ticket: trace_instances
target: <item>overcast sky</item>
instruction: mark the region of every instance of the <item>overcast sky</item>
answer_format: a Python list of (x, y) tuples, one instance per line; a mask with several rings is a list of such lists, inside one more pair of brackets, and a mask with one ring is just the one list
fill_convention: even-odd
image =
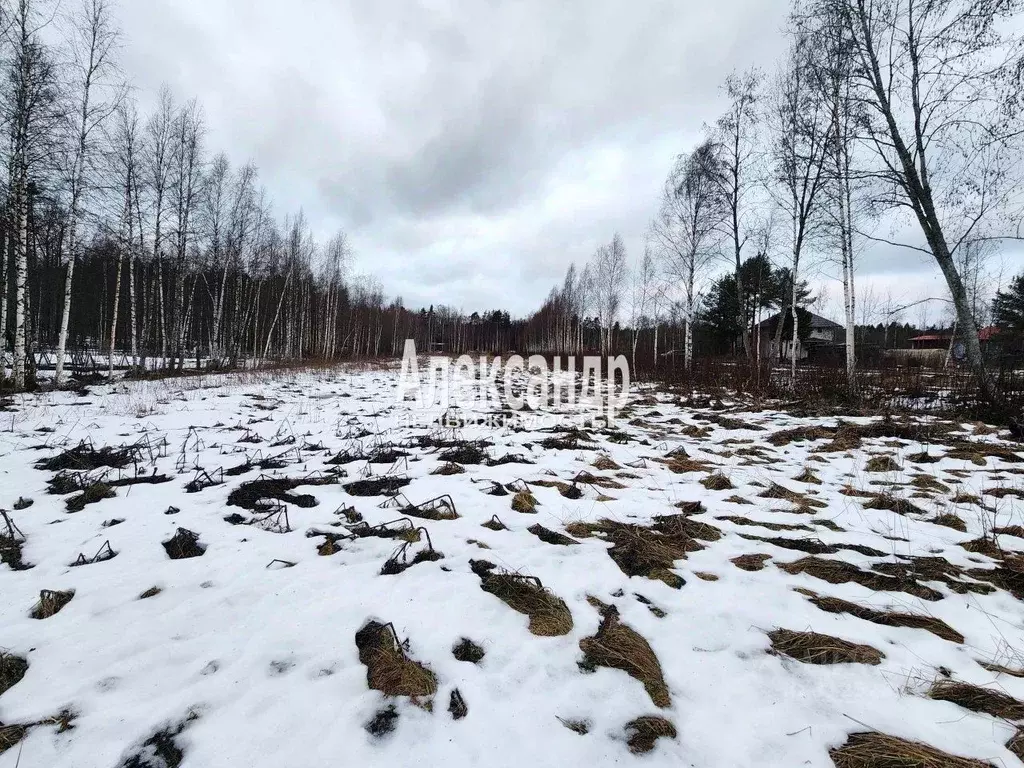
[[(639, 256), (663, 180), (677, 154), (689, 149), (725, 106), (718, 87), (730, 71), (756, 65), (772, 72), (784, 49), (785, 0), (546, 0), (426, 2), (379, 0), (122, 0), (120, 13), (126, 37), (125, 65), (145, 109), (165, 81), (180, 99), (198, 97), (207, 117), (209, 147), (227, 152), (235, 164), (254, 159), (280, 215), (302, 208), (320, 238), (345, 229), (357, 254), (356, 269), (376, 275), (390, 295), (401, 295), (407, 306), (446, 303), (470, 311), (501, 307), (522, 315), (536, 307), (572, 261), (583, 264), (599, 244), (619, 230), (632, 257)], [(918, 253), (876, 249), (864, 257), (864, 283), (907, 299), (944, 294), (936, 268)], [(823, 278), (821, 290), (835, 305), (842, 289)], [(1014, 256), (1009, 271), (1023, 263)]]

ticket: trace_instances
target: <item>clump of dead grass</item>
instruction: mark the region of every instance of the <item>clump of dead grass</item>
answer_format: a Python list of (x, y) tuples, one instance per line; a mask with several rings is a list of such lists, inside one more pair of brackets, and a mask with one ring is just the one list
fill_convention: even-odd
[(538, 503), (534, 495), (529, 490), (524, 490), (516, 493), (513, 497), (511, 503), (511, 507), (514, 511), (526, 514), (535, 514)]
[(205, 554), (206, 546), (199, 543), (199, 534), (184, 528), (179, 527), (172, 538), (162, 543), (165, 550), (171, 559), (185, 559), (199, 557)]
[(965, 521), (957, 515), (952, 513), (943, 513), (928, 520), (928, 522), (953, 529), (960, 532), (967, 533), (967, 526)]
[(810, 601), (821, 610), (835, 614), (849, 614), (861, 619), (883, 626), (914, 628), (924, 629), (945, 640), (959, 644), (964, 642), (964, 636), (939, 618), (923, 615), (879, 610), (857, 604), (835, 597), (820, 596), (807, 590)]
[(817, 499), (813, 499), (805, 494), (799, 493), (774, 482), (773, 481), (766, 490), (758, 494), (760, 498), (777, 499), (788, 501), (794, 504), (803, 511), (808, 511), (812, 508), (825, 508), (827, 504)]
[(90, 471), (104, 467), (121, 469), (137, 461), (142, 451), (142, 447), (133, 445), (116, 448), (106, 446), (96, 449), (90, 441), (84, 441), (72, 448), (64, 451), (56, 456), (37, 462), (36, 468), (49, 471), (75, 470), (80, 471)]
[(486, 522), (480, 525), (493, 531), (507, 531), (508, 529), (500, 519), (495, 514), (491, 519)]
[(393, 496), (411, 482), (410, 478), (402, 476), (388, 475), (380, 477), (369, 478), (351, 482), (343, 486), (345, 491), (353, 496), (365, 497), (374, 496)]
[(433, 672), (421, 664), (408, 658), (391, 625), (371, 620), (356, 633), (355, 640), (360, 660), (367, 668), (367, 681), (370, 688), (389, 696), (407, 696), (414, 699), (433, 696), (437, 690), (437, 679)]
[(581, 535), (583, 531), (600, 536), (613, 544), (607, 553), (627, 576), (640, 576), (661, 581), (674, 588), (681, 588), (686, 582), (672, 571), (676, 560), (685, 559), (689, 552), (698, 551), (704, 547), (696, 540), (697, 536), (713, 537), (721, 535), (717, 528), (697, 521), (691, 521), (683, 514), (657, 517), (652, 527), (603, 519), (593, 523), (574, 523), (571, 533)]
[(17, 745), (24, 737), (27, 733), (30, 726), (22, 724), (17, 724), (5, 725), (0, 722), (0, 755)]
[(879, 664), (884, 657), (883, 653), (868, 645), (858, 644), (828, 635), (812, 632), (803, 632), (780, 628), (768, 633), (774, 653), (784, 655), (805, 663), (823, 665), (844, 663)]
[(864, 504), (864, 509), (869, 509), (890, 511), (902, 515), (917, 514), (924, 515), (924, 511), (905, 498), (889, 493), (880, 493), (874, 495), (868, 502)]
[(569, 633), (573, 626), (572, 614), (563, 600), (544, 587), (539, 579), (523, 574), (497, 571), (497, 566), (487, 561), (470, 560), (471, 569), (481, 578), (481, 589), (496, 596), (514, 610), (529, 617), (529, 629), (532, 634), (540, 636), (561, 636)]
[(766, 561), (771, 559), (771, 555), (760, 553), (751, 553), (732, 558), (731, 561), (736, 567), (749, 572), (756, 572), (764, 569)]
[(872, 456), (866, 463), (864, 470), (871, 473), (884, 472), (897, 472), (902, 471), (902, 467), (890, 454)]
[(700, 484), (709, 490), (721, 491), (735, 489), (729, 478), (721, 472), (714, 472), (700, 481)]
[(630, 721), (626, 726), (627, 743), (630, 751), (635, 754), (641, 754), (649, 752), (653, 749), (658, 738), (677, 738), (677, 731), (673, 724), (665, 718), (658, 716), (643, 716)]
[(466, 473), (465, 468), (460, 464), (453, 462), (448, 462), (441, 465), (431, 472), (432, 475), (443, 476), (448, 476)]
[(601, 455), (596, 458), (592, 465), (595, 468), (602, 471), (611, 471), (620, 470), (622, 467), (607, 455)]
[(460, 642), (453, 646), (452, 651), (453, 655), (457, 660), (477, 664), (485, 657), (485, 651), (481, 646), (469, 638), (463, 637)]
[(665, 708), (671, 705), (671, 697), (663, 676), (659, 660), (647, 641), (637, 632), (620, 621), (618, 610), (613, 605), (602, 609), (603, 617), (595, 636), (581, 639), (578, 645), (585, 655), (581, 666), (585, 669), (593, 669), (597, 667), (607, 667), (622, 670), (642, 683), (655, 706)]
[(23, 679), (29, 667), (27, 660), (23, 657), (17, 656), (11, 653), (0, 652), (0, 696)]
[(586, 735), (589, 733), (592, 726), (588, 720), (580, 719), (568, 719), (555, 716), (561, 724), (570, 730), (580, 735)]
[(250, 511), (256, 511), (266, 505), (267, 501), (273, 500), (290, 503), (302, 508), (310, 508), (319, 504), (316, 498), (310, 494), (292, 494), (293, 489), (309, 481), (286, 478), (274, 478), (262, 476), (255, 480), (246, 482), (230, 492), (227, 501), (228, 505), (241, 507)]
[(578, 544), (579, 542), (568, 536), (551, 530), (539, 524), (535, 524), (526, 530), (538, 537), (543, 542), (554, 545), (567, 546)]
[(35, 605), (30, 614), (31, 617), (40, 620), (48, 618), (56, 614), (66, 605), (71, 601), (75, 594), (74, 590), (61, 591), (57, 590), (41, 590), (40, 595), (39, 602)]
[(716, 519), (726, 520), (740, 526), (751, 527), (759, 527), (774, 531), (805, 531), (810, 532), (814, 530), (809, 526), (801, 524), (786, 524), (755, 520), (749, 518), (737, 516), (724, 516)]
[(82, 511), (88, 505), (97, 503), (103, 500), (116, 497), (116, 493), (111, 485), (102, 481), (97, 481), (86, 484), (83, 488), (81, 492), (67, 499), (65, 503), (68, 513), (74, 513)]
[(451, 495), (445, 494), (417, 504), (408, 504), (402, 508), (403, 513), (415, 517), (435, 521), (448, 521), (460, 518)]
[(876, 732), (851, 733), (843, 746), (831, 749), (828, 754), (837, 768), (992, 768), (991, 764), (978, 760), (954, 756), (927, 745)]
[(810, 556), (790, 563), (781, 563), (777, 566), (793, 576), (803, 573), (833, 584), (840, 584), (854, 582), (874, 591), (889, 591), (904, 592), (926, 600), (942, 600), (942, 593), (920, 584), (906, 576), (900, 577), (890, 576), (875, 572), (862, 570), (853, 564), (837, 559), (827, 559), (814, 556)]
[(928, 691), (928, 697), (937, 700), (952, 702), (968, 710), (1010, 720), (1024, 719), (1024, 703), (1003, 692), (963, 682), (943, 679), (936, 681)]

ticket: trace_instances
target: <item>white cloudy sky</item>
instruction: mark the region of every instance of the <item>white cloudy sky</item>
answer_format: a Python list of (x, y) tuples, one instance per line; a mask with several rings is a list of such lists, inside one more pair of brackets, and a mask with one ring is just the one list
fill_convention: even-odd
[[(119, 12), (126, 35), (125, 63), (144, 108), (165, 81), (180, 98), (198, 97), (205, 110), (210, 147), (227, 151), (235, 163), (254, 159), (281, 215), (302, 208), (319, 236), (347, 230), (358, 255), (357, 269), (377, 275), (389, 293), (402, 295), (408, 307), (442, 302), (471, 310), (503, 307), (522, 315), (538, 304), (572, 261), (583, 263), (600, 243), (620, 231), (631, 254), (639, 254), (661, 185), (675, 155), (690, 148), (723, 107), (719, 85), (730, 71), (755, 65), (772, 71), (784, 48), (785, 0), (716, 0), (710, 3), (673, 0), (402, 0), (122, 0)], [(920, 253), (875, 249), (864, 255), (864, 283), (907, 299), (944, 294), (937, 272)], [(1018, 271), (1024, 260), (1013, 255), (1006, 271)], [(838, 309), (838, 288), (824, 289)]]

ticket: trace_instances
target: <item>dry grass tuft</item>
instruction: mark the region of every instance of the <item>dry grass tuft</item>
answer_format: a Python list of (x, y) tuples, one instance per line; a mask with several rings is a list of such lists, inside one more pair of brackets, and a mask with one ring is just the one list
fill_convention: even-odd
[(873, 496), (868, 502), (864, 504), (864, 509), (869, 509), (891, 511), (901, 515), (916, 514), (924, 515), (924, 511), (905, 498), (889, 493), (880, 493)]
[(514, 496), (511, 503), (511, 507), (514, 511), (526, 514), (535, 514), (538, 503), (533, 494), (529, 491), (518, 491)]
[(17, 745), (28, 732), (30, 726), (17, 724), (7, 725), (0, 723), (0, 755)]
[(649, 752), (653, 749), (658, 738), (676, 738), (677, 732), (673, 724), (669, 721), (659, 716), (642, 716), (626, 724), (627, 742), (630, 752), (637, 754), (641, 754)]
[(914, 628), (924, 629), (945, 640), (959, 644), (964, 642), (964, 636), (940, 619), (925, 615), (883, 611), (856, 604), (839, 598), (819, 596), (815, 593), (807, 591), (810, 601), (821, 610), (835, 614), (849, 614), (861, 619), (883, 626)]
[(983, 536), (978, 538), (961, 543), (961, 547), (965, 550), (972, 553), (985, 555), (997, 559), (1002, 558), (1003, 552), (997, 541), (993, 538)]
[(967, 526), (965, 521), (957, 515), (952, 513), (944, 513), (928, 520), (928, 522), (950, 528), (963, 533), (967, 533)]
[(770, 560), (772, 556), (765, 554), (756, 554), (752, 553), (739, 556), (731, 559), (732, 563), (742, 570), (750, 572), (756, 572), (764, 569), (766, 561)]
[(448, 462), (443, 464), (431, 472), (432, 475), (447, 476), (462, 474), (466, 472), (465, 468), (460, 464), (453, 462)]
[(898, 577), (863, 570), (845, 561), (810, 556), (790, 563), (780, 563), (778, 567), (792, 575), (804, 573), (832, 584), (840, 584), (854, 582), (874, 591), (889, 591), (904, 592), (926, 600), (942, 600), (942, 593), (920, 584), (904, 575)]
[(573, 627), (572, 615), (566, 603), (544, 587), (538, 578), (521, 574), (504, 572), (495, 572), (496, 566), (492, 563), (485, 561), (470, 560), (471, 569), (481, 578), (481, 587), (484, 591), (494, 595), (507, 604), (512, 609), (529, 617), (529, 630), (532, 634), (540, 636), (561, 636), (569, 633)]
[(923, 491), (932, 492), (946, 493), (950, 491), (950, 487), (933, 476), (925, 474), (917, 474), (911, 480), (911, 485), (916, 488)]
[(746, 505), (751, 505), (754, 503), (747, 499), (742, 497), (738, 495), (734, 495), (724, 500), (735, 504)]
[(794, 481), (817, 485), (821, 485), (822, 481), (814, 473), (809, 467), (805, 467), (803, 471), (798, 476), (794, 477)]
[(844, 663), (858, 663), (876, 665), (884, 658), (884, 654), (871, 646), (853, 643), (833, 636), (812, 632), (801, 632), (785, 629), (778, 629), (768, 634), (772, 642), (773, 652), (785, 655), (804, 663), (826, 665)]
[(955, 504), (971, 504), (981, 506), (982, 502), (981, 498), (976, 495), (963, 492), (959, 492), (951, 497), (951, 502)]
[(901, 465), (893, 459), (891, 455), (878, 455), (871, 458), (866, 462), (865, 469), (866, 472), (897, 472), (902, 471)]
[(31, 617), (40, 620), (48, 618), (59, 612), (74, 596), (75, 590), (59, 591), (41, 590), (39, 602), (35, 605), (30, 614)]
[(481, 526), (494, 531), (507, 531), (508, 529), (496, 515), (486, 522), (481, 524)]
[(927, 745), (876, 732), (851, 733), (844, 745), (830, 750), (829, 754), (836, 768), (992, 768), (991, 764), (978, 760), (954, 756)]
[(593, 462), (592, 466), (597, 469), (603, 471), (609, 471), (620, 470), (621, 466), (612, 459), (605, 455), (601, 455)]
[(423, 519), (435, 521), (447, 521), (459, 519), (454, 501), (450, 495), (446, 494), (416, 504), (408, 504), (401, 509), (404, 514)]
[(983, 490), (983, 494), (1000, 499), (1010, 496), (1024, 500), (1024, 490), (1006, 487), (994, 487)]
[(485, 652), (483, 648), (469, 638), (463, 637), (460, 642), (453, 646), (452, 651), (453, 655), (457, 660), (477, 664), (485, 657)]
[(567, 546), (578, 544), (579, 542), (569, 537), (557, 532), (551, 530), (538, 524), (536, 524), (526, 529), (531, 533), (538, 537), (543, 542), (554, 545)]
[(29, 667), (27, 660), (19, 656), (8, 653), (0, 652), (0, 696), (23, 679)]
[(367, 681), (370, 688), (391, 696), (428, 697), (437, 692), (437, 680), (435, 674), (419, 663), (407, 658), (403, 649), (396, 636), (392, 625), (371, 621), (356, 633), (355, 638), (360, 660), (367, 668)]
[(928, 697), (936, 700), (952, 702), (968, 710), (1010, 720), (1024, 719), (1024, 703), (1003, 692), (963, 682), (948, 680), (937, 680), (928, 692)]
[(688, 553), (702, 549), (702, 545), (696, 540), (698, 536), (708, 540), (716, 540), (722, 533), (713, 526), (688, 519), (685, 514), (656, 517), (653, 528), (603, 519), (595, 523), (582, 523), (574, 524), (571, 532), (577, 535), (584, 530), (602, 537), (613, 545), (608, 551), (609, 555), (625, 575), (640, 576), (661, 581), (674, 588), (680, 588), (686, 583), (681, 577), (671, 571), (677, 559), (685, 559)]
[(565, 525), (565, 529), (568, 533), (577, 538), (591, 538), (594, 534), (594, 529), (591, 524), (580, 521), (575, 521)]
[(810, 521), (813, 524), (835, 532), (842, 533), (846, 532), (846, 529), (835, 523), (834, 520), (827, 518), (816, 518)]
[(736, 516), (724, 516), (717, 519), (726, 520), (740, 526), (751, 527), (760, 527), (774, 531), (805, 531), (810, 532), (814, 530), (809, 526), (801, 524), (785, 524), (754, 520), (748, 518)]
[(455, 688), (451, 691), (448, 710), (454, 720), (459, 720), (465, 717), (468, 713), (468, 706), (463, 696), (458, 688)]
[(783, 430), (772, 434), (765, 440), (770, 444), (777, 447), (783, 447), (793, 442), (832, 439), (836, 433), (836, 429), (819, 426), (808, 426)]
[(207, 547), (199, 543), (199, 534), (184, 528), (179, 527), (173, 537), (162, 544), (170, 559), (185, 559), (199, 557), (205, 553)]
[(113, 487), (107, 483), (99, 481), (90, 483), (84, 487), (80, 493), (67, 499), (66, 504), (66, 508), (69, 513), (74, 513), (82, 511), (88, 505), (97, 503), (103, 500), (116, 497), (116, 493)]
[(157, 595), (163, 591), (160, 587), (155, 586), (148, 589), (139, 595), (139, 599), (148, 599)]
[(699, 572), (693, 572), (695, 576), (704, 581), (710, 582), (719, 581), (719, 576), (715, 574), (707, 572), (697, 571)]
[(788, 489), (781, 485), (773, 482), (766, 490), (759, 494), (760, 498), (778, 499), (788, 501), (803, 509), (812, 508), (824, 508), (828, 505), (819, 500), (811, 498), (804, 494)]
[(721, 491), (735, 489), (729, 478), (720, 472), (715, 472), (700, 481), (701, 485), (710, 490)]
[(671, 705), (671, 697), (663, 676), (659, 660), (647, 641), (633, 629), (621, 622), (616, 608), (611, 606), (603, 610), (603, 618), (595, 635), (580, 640), (579, 645), (584, 654), (582, 668), (591, 670), (597, 667), (607, 667), (622, 670), (643, 684), (645, 689), (655, 705), (663, 709)]
[(590, 732), (591, 724), (589, 721), (582, 719), (567, 719), (556, 716), (561, 724), (570, 730), (580, 735), (586, 735)]

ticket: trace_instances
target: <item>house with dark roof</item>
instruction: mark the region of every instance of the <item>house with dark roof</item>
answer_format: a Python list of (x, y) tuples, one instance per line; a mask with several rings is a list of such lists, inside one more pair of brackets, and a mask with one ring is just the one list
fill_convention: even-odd
[[(797, 342), (796, 356), (798, 361), (826, 359), (840, 357), (845, 354), (846, 332), (843, 326), (829, 319), (811, 312), (801, 312), (804, 321), (808, 323), (809, 331), (801, 328), (799, 334), (800, 338)], [(783, 360), (791, 359), (792, 335), (788, 312), (785, 318), (780, 312), (754, 326), (755, 345), (759, 350), (761, 359), (773, 358)], [(778, 350), (774, 347), (779, 322), (785, 323)]]

